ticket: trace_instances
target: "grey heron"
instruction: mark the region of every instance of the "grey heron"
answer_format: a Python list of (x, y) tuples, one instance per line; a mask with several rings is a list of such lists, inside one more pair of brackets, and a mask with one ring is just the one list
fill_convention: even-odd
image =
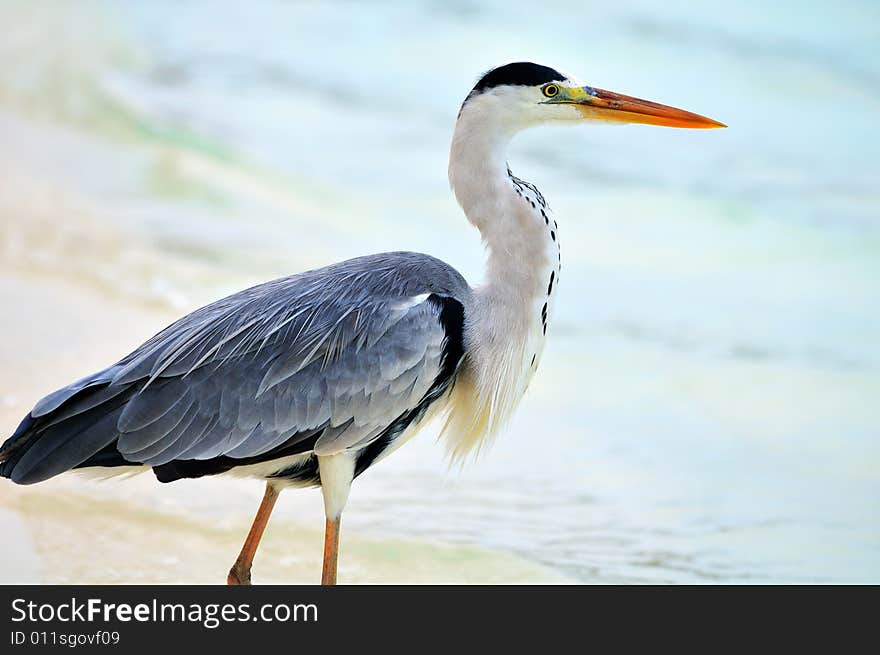
[(515, 133), (539, 124), (612, 121), (692, 128), (724, 127), (719, 122), (682, 110), (576, 83), (551, 67), (519, 61), (494, 68), (480, 78), (460, 107), (452, 140), (448, 174), (453, 193), (470, 223), (478, 229), (488, 252), (485, 282), (473, 289), (452, 266), (423, 253), (392, 252), (361, 257), (261, 284), (214, 302), (178, 320), (114, 364), (41, 398), (0, 449), (0, 475), (19, 484), (35, 484), (71, 469), (95, 467), (149, 467), (160, 482), (228, 473), (265, 479), (265, 494), (241, 552), (226, 578), (229, 584), (250, 584), (252, 562), (278, 494), (284, 487), (321, 486), (326, 519), (322, 583), (335, 584), (341, 516), (354, 478), (399, 447), (433, 416), (445, 416), (442, 434), (453, 459), (460, 460), (492, 440), (510, 418), (539, 365), (560, 276), (559, 228), (542, 193), (510, 172), (504, 153)]

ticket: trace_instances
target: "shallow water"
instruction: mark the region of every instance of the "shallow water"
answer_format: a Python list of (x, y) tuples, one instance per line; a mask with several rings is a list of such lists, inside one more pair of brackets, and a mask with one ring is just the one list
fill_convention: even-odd
[[(448, 473), (441, 448), (426, 434), (362, 478), (345, 520), (363, 530), (479, 543), (519, 553), (584, 581), (880, 581), (880, 449), (876, 402), (880, 394), (880, 146), (875, 125), (880, 103), (880, 7), (875, 3), (613, 3), (548, 2), (511, 8), (510, 3), (268, 3), (203, 7), (170, 2), (89, 5), (74, 9), (33, 3), (5, 3), (0, 13), (15, 28), (1, 45), (0, 90), (3, 137), (18, 154), (0, 200), (11, 207), (3, 246), (11, 261), (61, 274), (74, 272), (133, 296), (186, 309), (255, 281), (367, 252), (406, 249), (432, 252), (478, 282), (482, 259), (479, 241), (453, 202), (445, 175), (448, 144), (459, 103), (479, 72), (503, 61), (525, 58), (547, 62), (595, 85), (691, 109), (728, 123), (730, 129), (712, 132), (609, 127), (547, 128), (522, 135), (510, 151), (511, 168), (540, 187), (559, 216), (563, 257), (559, 304), (541, 369), (513, 425), (487, 456), (461, 473)], [(31, 234), (37, 217), (57, 222), (75, 248)]]

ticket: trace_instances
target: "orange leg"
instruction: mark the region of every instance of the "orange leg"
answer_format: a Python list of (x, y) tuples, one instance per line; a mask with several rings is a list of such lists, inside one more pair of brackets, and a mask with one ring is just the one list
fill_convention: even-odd
[(337, 581), (337, 569), (340, 523), (342, 518), (338, 517), (335, 520), (327, 519), (325, 527), (325, 539), (322, 576), (322, 585), (336, 585)]
[(275, 503), (279, 494), (278, 490), (271, 482), (267, 482), (265, 493), (252, 525), (239, 555), (227, 577), (227, 585), (251, 585), (251, 567), (257, 549)]

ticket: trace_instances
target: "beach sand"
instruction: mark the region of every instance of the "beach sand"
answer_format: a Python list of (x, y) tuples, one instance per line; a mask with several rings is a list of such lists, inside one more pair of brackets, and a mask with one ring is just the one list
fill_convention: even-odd
[[(5, 544), (3, 583), (110, 584), (215, 584), (224, 582), (227, 571), (238, 552), (249, 525), (247, 519), (216, 524), (185, 515), (152, 510), (132, 504), (72, 491), (69, 484), (48, 483), (34, 488), (4, 488), (0, 496), (0, 524)], [(379, 539), (346, 532), (342, 543), (339, 575), (341, 583), (462, 583), (525, 583), (562, 581), (551, 573), (515, 557), (474, 547), (431, 543), (401, 539)], [(323, 536), (317, 526), (306, 526), (276, 519), (268, 527), (253, 567), (253, 583), (308, 584), (319, 581)]]
[[(36, 486), (22, 487), (0, 480), (0, 531), (3, 535), (5, 563), (0, 583), (223, 583), (251, 522), (247, 507), (255, 511), (262, 488), (260, 481), (218, 479), (160, 486), (149, 472), (127, 479), (91, 480), (69, 473)], [(13, 431), (19, 420), (40, 396), (120, 357), (175, 317), (167, 309), (143, 307), (80, 281), (0, 269), (0, 305), (6, 308), (0, 351), (0, 430), (6, 436)], [(555, 573), (514, 556), (467, 545), (455, 545), (361, 534), (344, 530), (340, 566), (341, 583), (526, 583), (562, 581)], [(313, 583), (319, 578), (322, 547), (321, 522), (300, 524), (276, 513), (267, 530), (252, 572), (256, 583)], [(179, 500), (195, 491), (212, 495), (213, 511), (203, 513)], [(282, 497), (279, 506), (291, 495), (304, 492), (289, 490)], [(227, 514), (223, 494), (231, 495)]]

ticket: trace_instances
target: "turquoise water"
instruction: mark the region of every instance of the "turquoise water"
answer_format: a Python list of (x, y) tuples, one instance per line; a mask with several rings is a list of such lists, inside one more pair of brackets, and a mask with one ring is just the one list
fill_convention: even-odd
[(563, 258), (559, 305), (541, 369), (513, 425), (487, 456), (462, 472), (448, 473), (440, 447), (424, 435), (365, 476), (353, 496), (346, 522), (363, 530), (474, 542), (518, 553), (585, 581), (620, 582), (778, 581), (880, 581), (880, 282), (880, 147), (875, 120), (880, 110), (880, 5), (874, 2), (688, 3), (618, 1), (511, 3), (434, 2), (194, 4), (163, 2), (90, 5), (77, 11), (39, 4), (7, 4), (2, 13), (15, 18), (0, 79), (0, 105), (8, 112), (71, 129), (81, 140), (113, 151), (87, 154), (94, 166), (71, 165), (57, 175), (74, 177), (101, 221), (134, 235), (150, 253), (151, 271), (118, 257), (111, 280), (184, 309), (254, 281), (367, 252), (410, 248), (438, 255), (478, 282), (483, 261), (478, 239), (453, 202), (446, 179), (448, 144), (459, 103), (481, 71), (508, 60), (533, 58), (597, 86), (680, 106), (726, 122), (730, 129), (710, 132), (628, 127), (547, 128), (521, 135), (510, 152), (511, 168), (540, 187), (559, 217)]

